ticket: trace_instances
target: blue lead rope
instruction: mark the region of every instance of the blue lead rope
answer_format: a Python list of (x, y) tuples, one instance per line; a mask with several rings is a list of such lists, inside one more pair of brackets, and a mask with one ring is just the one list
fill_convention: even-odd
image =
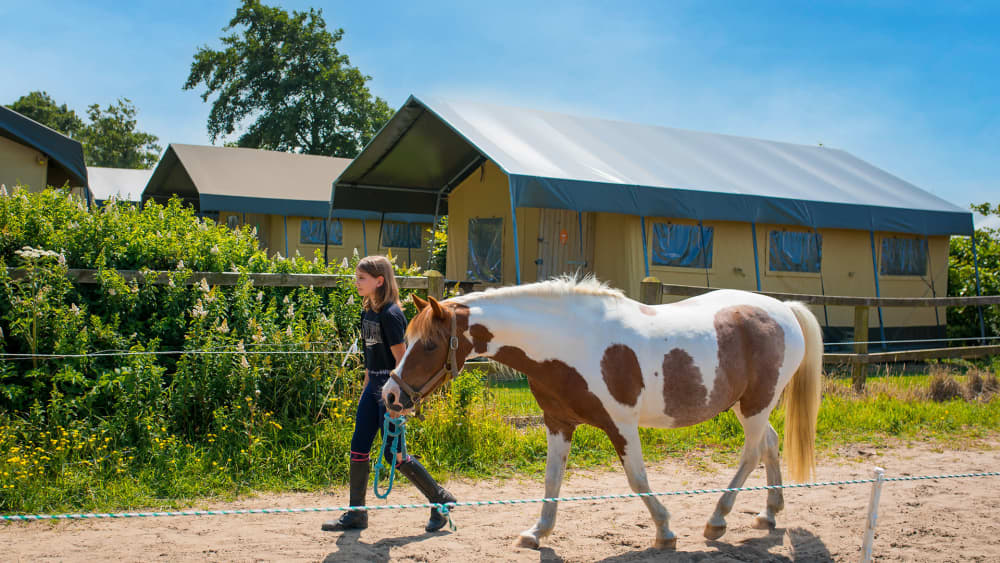
[[(375, 468), (373, 489), (376, 496), (381, 499), (387, 498), (392, 489), (394, 482), (397, 454), (401, 453), (406, 457), (405, 436), (405, 416), (393, 417), (386, 411), (384, 418), (382, 434), (382, 443), (378, 453)], [(379, 494), (379, 483), (380, 475), (383, 465), (384, 454), (388, 440), (391, 440), (391, 458), (388, 486), (384, 493)]]

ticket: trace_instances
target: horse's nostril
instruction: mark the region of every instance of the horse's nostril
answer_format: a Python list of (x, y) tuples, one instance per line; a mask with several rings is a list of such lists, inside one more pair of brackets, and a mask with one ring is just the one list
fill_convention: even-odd
[(387, 396), (388, 402), (390, 405), (396, 403), (396, 399), (395, 394), (391, 393), (390, 392)]

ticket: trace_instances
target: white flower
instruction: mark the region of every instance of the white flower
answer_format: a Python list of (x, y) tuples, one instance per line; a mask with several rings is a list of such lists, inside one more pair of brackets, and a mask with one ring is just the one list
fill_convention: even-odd
[(242, 339), (237, 342), (237, 346), (236, 347), (238, 352), (242, 354), (243, 353), (245, 353), (245, 347), (244, 342)]
[(294, 304), (290, 304), (287, 310), (287, 316), (290, 318), (294, 316)]
[(256, 297), (256, 300), (261, 303), (264, 295), (262, 291), (259, 291)]
[(355, 248), (357, 247), (353, 248), (353, 255), (355, 258), (359, 257), (359, 252), (357, 248)]
[(240, 356), (240, 363), (241, 367), (245, 369), (249, 369), (250, 365), (248, 361), (246, 356)]
[(70, 306), (70, 311), (75, 315), (79, 315), (80, 311), (79, 307), (74, 303)]
[(222, 322), (218, 328), (218, 332), (225, 334), (229, 332), (229, 328), (226, 319), (223, 319)]
[(213, 255), (215, 255), (219, 254), (220, 250), (218, 246), (219, 245), (212, 245), (214, 246), (210, 249), (210, 253)]
[(108, 295), (114, 296), (118, 293), (116, 291), (114, 288), (110, 288), (108, 292), (110, 294)]
[(279, 251), (275, 255), (275, 260), (280, 261), (284, 260), (284, 259)]
[(293, 336), (293, 332), (292, 327), (293, 326), (289, 325), (286, 330), (286, 334), (287, 336), (291, 337)]
[(0, 184), (0, 196), (4, 196), (4, 197), (8, 196), (8, 194), (7, 189), (5, 184)]
[(210, 290), (206, 278), (202, 277), (200, 284), (200, 288), (202, 292), (208, 293)]
[(349, 298), (347, 302), (348, 305), (353, 305), (355, 302), (355, 298), (353, 294), (349, 297)]
[(283, 304), (289, 304), (289, 297), (286, 295), (283, 300)]
[(173, 278), (172, 277), (168, 277), (168, 280), (167, 285), (172, 288), (175, 287), (175, 283)]
[(342, 261), (341, 265), (340, 267), (344, 269), (350, 268), (349, 267), (349, 263), (347, 258), (345, 257)]
[[(178, 270), (183, 270), (185, 267), (183, 260), (179, 260), (179, 261), (176, 268)], [(161, 219), (162, 217), (162, 211), (161, 213)]]

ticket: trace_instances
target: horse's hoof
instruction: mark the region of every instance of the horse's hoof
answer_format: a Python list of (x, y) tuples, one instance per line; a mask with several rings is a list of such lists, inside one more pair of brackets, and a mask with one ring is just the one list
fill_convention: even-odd
[(676, 550), (677, 537), (673, 537), (671, 538), (657, 538), (654, 542), (653, 547), (657, 549), (663, 549)]
[(536, 550), (539, 549), (539, 540), (535, 537), (531, 535), (526, 534), (522, 534), (514, 544), (514, 547), (521, 548), (532, 549)]
[(757, 515), (754, 519), (752, 526), (754, 529), (761, 530), (770, 530), (775, 528), (776, 524), (774, 520), (761, 515)]
[(721, 537), (725, 534), (726, 530), (726, 525), (718, 526), (714, 526), (710, 524), (706, 524), (704, 532), (704, 537), (710, 540), (715, 540)]

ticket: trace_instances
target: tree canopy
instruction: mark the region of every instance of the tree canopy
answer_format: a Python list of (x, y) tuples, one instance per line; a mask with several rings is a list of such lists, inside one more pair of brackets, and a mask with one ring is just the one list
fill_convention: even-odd
[(58, 105), (45, 91), (33, 91), (6, 106), (20, 114), (72, 138), (76, 138), (85, 127), (84, 123), (73, 110), (69, 109), (66, 104)]
[(113, 105), (109, 105), (103, 111), (97, 103), (89, 106), (87, 113), (90, 120), (80, 139), (83, 144), (86, 162), (91, 166), (137, 169), (142, 168), (150, 168), (156, 164), (161, 148), (156, 142), (158, 138), (154, 135), (136, 130), (136, 109), (129, 99), (121, 98)]
[(264, 5), (258, 0), (244, 0), (224, 31), (237, 30), (221, 38), (224, 48), (218, 51), (203, 45), (196, 52), (184, 90), (193, 89), (203, 84), (202, 100), (207, 101), (215, 94), (207, 126), (212, 141), (240, 131), (237, 146), (353, 158), (393, 114), (385, 100), (372, 95), (367, 86), (371, 78), (352, 66), (348, 57), (336, 48), (344, 33), (343, 29), (328, 31), (320, 9), (289, 13), (283, 9)]

